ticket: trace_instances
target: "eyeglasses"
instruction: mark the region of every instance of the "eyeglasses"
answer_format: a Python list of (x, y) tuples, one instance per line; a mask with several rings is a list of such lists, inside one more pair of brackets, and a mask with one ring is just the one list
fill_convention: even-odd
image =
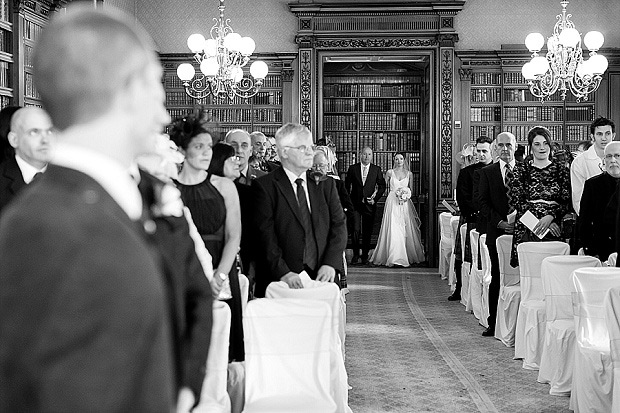
[(305, 145), (301, 145), (299, 146), (284, 146), (284, 148), (293, 149), (297, 150), (301, 152), (313, 152), (316, 148), (316, 146), (314, 145), (309, 145), (311, 146)]
[(53, 128), (43, 129), (36, 128), (28, 129), (25, 133), (30, 137), (48, 137), (52, 136), (56, 133), (55, 132)]
[(240, 161), (240, 157), (235, 155), (236, 156), (232, 156), (227, 159), (230, 160), (238, 162)]

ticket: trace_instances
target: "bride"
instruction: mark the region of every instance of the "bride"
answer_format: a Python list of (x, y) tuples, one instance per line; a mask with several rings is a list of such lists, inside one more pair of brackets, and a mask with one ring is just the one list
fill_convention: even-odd
[(420, 226), (420, 220), (413, 204), (409, 198), (413, 187), (413, 175), (405, 165), (404, 155), (397, 152), (394, 156), (394, 167), (386, 172), (385, 177), (386, 181), (389, 185), (389, 192), (386, 199), (382, 222), (376, 246), (370, 259), (375, 265), (385, 265), (390, 267), (396, 265), (407, 267), (413, 263), (418, 263), (425, 260), (423, 247), (421, 243)]

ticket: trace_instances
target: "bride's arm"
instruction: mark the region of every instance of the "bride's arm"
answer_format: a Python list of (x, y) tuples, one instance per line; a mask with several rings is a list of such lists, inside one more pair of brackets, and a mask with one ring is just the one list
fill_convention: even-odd
[(411, 194), (414, 194), (414, 189), (413, 184), (414, 186), (413, 177), (413, 173), (410, 171), (408, 171), (408, 185), (411, 191)]

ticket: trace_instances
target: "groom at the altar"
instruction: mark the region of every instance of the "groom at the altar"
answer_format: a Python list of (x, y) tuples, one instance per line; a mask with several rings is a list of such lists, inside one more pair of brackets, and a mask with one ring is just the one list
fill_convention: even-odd
[[(360, 262), (360, 258), (363, 264), (369, 264), (368, 259), (368, 255), (370, 247), (370, 241), (375, 219), (377, 206), (377, 202), (382, 196), (386, 188), (386, 184), (380, 167), (371, 163), (373, 157), (373, 153), (371, 147), (364, 147), (360, 155), (360, 162), (350, 166), (347, 173), (345, 181), (346, 187), (350, 195), (355, 210), (353, 216), (354, 218), (351, 223), (350, 233), (352, 234), (352, 242), (353, 256), (351, 262), (352, 265)], [(360, 254), (360, 237), (361, 239), (361, 257)]]

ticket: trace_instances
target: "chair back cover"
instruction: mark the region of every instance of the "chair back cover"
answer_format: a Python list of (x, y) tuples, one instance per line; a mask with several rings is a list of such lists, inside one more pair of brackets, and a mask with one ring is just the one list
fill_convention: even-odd
[(491, 264), (490, 253), (487, 245), (486, 244), (486, 234), (482, 234), (479, 239), (480, 247), (480, 254), (478, 258), (480, 261), (482, 270), (483, 278), (482, 276), (483, 281), (490, 283), (491, 279)]
[(283, 298), (281, 299), (257, 299), (249, 301), (244, 318), (244, 324), (246, 359), (246, 398), (244, 412), (336, 412), (337, 407), (330, 393), (330, 349), (332, 338), (332, 319), (331, 308), (327, 303), (315, 300)]
[(618, 252), (614, 252), (612, 253), (611, 253), (606, 261), (606, 265), (610, 267), (615, 267), (616, 265)]
[(442, 212), (439, 217), (440, 219), (440, 226), (441, 240), (449, 241), (452, 236), (451, 221), (453, 215), (447, 212)]
[(502, 235), (496, 239), (496, 245), (498, 253), (500, 276), (500, 285), (509, 286), (519, 285), (520, 281), (519, 267), (514, 268), (510, 264), (510, 260), (513, 235)]
[(612, 400), (612, 412), (620, 411), (620, 379), (617, 378), (620, 377), (620, 287), (612, 287), (607, 293), (604, 304), (606, 321), (610, 340), (610, 352), (613, 368), (613, 377), (616, 377), (613, 381)]
[(573, 311), (576, 318), (576, 337), (578, 345), (606, 352), (610, 352), (610, 338), (605, 319), (604, 300), (607, 293), (612, 287), (620, 287), (620, 268), (610, 267), (602, 267), (598, 268), (583, 268), (573, 271), (573, 281), (576, 293), (573, 294)]
[(570, 251), (570, 247), (568, 243), (557, 241), (550, 241), (548, 242), (526, 242), (522, 243), (517, 246), (517, 251), (519, 259), (519, 264), (521, 292), (521, 302), (532, 300), (539, 301), (544, 301), (544, 295), (541, 278), (541, 267), (543, 259), (550, 256), (561, 255), (568, 255)]
[(575, 292), (572, 280), (572, 274), (575, 270), (586, 267), (601, 267), (601, 262), (597, 258), (589, 256), (569, 255), (563, 256), (553, 256), (544, 258), (541, 267), (541, 278), (545, 300), (547, 322), (551, 322), (557, 320), (573, 320), (572, 295)]
[(480, 235), (477, 230), (474, 229), (470, 231), (470, 241), (472, 260), (472, 269), (477, 269), (479, 268), (478, 264), (479, 260), (479, 249)]
[(241, 273), (238, 274), (242, 305), (242, 311), (245, 312), (249, 297), (249, 281), (248, 277)]
[(461, 256), (462, 262), (466, 262), (465, 253), (465, 245), (467, 233), (467, 224), (462, 224), (459, 229), (461, 240), (461, 246), (462, 244), (461, 252)]

